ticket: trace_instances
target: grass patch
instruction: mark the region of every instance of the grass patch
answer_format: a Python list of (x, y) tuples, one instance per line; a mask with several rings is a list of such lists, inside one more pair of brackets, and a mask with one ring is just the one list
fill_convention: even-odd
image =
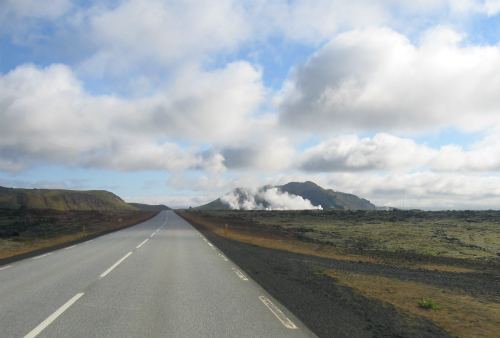
[[(466, 273), (475, 272), (476, 260), (481, 259), (490, 259), (500, 261), (497, 256), (484, 257), (480, 258), (476, 257), (451, 255), (452, 260), (439, 261), (438, 257), (447, 256), (443, 252), (439, 253), (435, 249), (433, 254), (422, 248), (416, 249), (421, 241), (432, 234), (432, 230), (420, 228), (410, 238), (404, 237), (408, 243), (401, 246), (398, 250), (388, 249), (388, 241), (400, 242), (404, 240), (398, 237), (401, 231), (406, 231), (404, 227), (393, 233), (377, 230), (376, 227), (382, 225), (373, 221), (369, 224), (362, 224), (374, 216), (356, 216), (357, 212), (339, 211), (333, 213), (335, 217), (339, 217), (348, 223), (355, 223), (340, 226), (335, 224), (338, 220), (333, 219), (330, 231), (316, 229), (314, 225), (314, 219), (320, 217), (322, 213), (310, 211), (306, 212), (298, 211), (191, 211), (177, 211), (177, 213), (189, 221), (202, 225), (217, 234), (231, 239), (268, 248), (276, 249), (345, 261), (354, 261), (383, 264), (406, 268), (457, 273)], [(360, 233), (355, 222), (360, 222), (360, 227), (367, 227), (366, 231), (372, 231), (370, 239), (359, 239)], [(376, 212), (376, 215), (383, 213), (388, 214), (388, 212)], [(460, 251), (460, 245), (453, 250)], [(398, 228), (394, 223), (390, 228)], [(326, 211), (327, 216), (333, 212)], [(321, 238), (315, 241), (312, 237)], [(356, 215), (350, 219), (350, 214)], [(302, 227), (294, 225), (301, 223)], [(272, 225), (271, 220), (277, 222)], [(224, 224), (228, 224), (227, 230)], [(409, 242), (414, 239), (414, 243)]]
[(252, 224), (291, 233), (300, 234), (302, 238), (335, 246), (344, 249), (362, 251), (409, 252), (423, 255), (470, 259), (470, 258), (497, 259), (500, 255), (500, 211), (347, 211), (329, 210), (317, 211), (246, 211), (240, 210), (208, 211), (190, 210), (190, 214), (223, 223), (240, 223)]
[[(442, 289), (426, 284), (360, 273), (354, 273), (337, 270), (329, 270), (325, 273), (334, 278), (338, 283), (347, 286), (368, 297), (383, 302), (392, 304), (400, 311), (407, 314), (427, 318), (453, 335), (460, 337), (499, 337), (500, 327), (500, 304), (491, 300), (479, 299), (458, 292)], [(440, 311), (430, 311), (429, 309), (436, 309), (436, 305)]]
[(423, 298), (418, 302), (418, 306), (421, 308), (431, 310), (438, 310), (441, 308), (439, 304), (435, 301), (432, 299), (427, 299)]
[(221, 223), (214, 222), (198, 215), (186, 212), (177, 212), (183, 217), (190, 222), (201, 225), (220, 236), (234, 240), (266, 248), (281, 250), (295, 253), (311, 255), (339, 260), (355, 262), (378, 263), (382, 262), (373, 257), (346, 253), (334, 247), (311, 243), (293, 239), (294, 238), (284, 238), (267, 234), (260, 234), (257, 232), (238, 229), (231, 226), (227, 229), (220, 225)]
[(46, 210), (22, 210), (0, 209), (0, 259), (14, 256), (80, 239), (110, 231), (119, 229), (142, 222), (154, 216), (157, 212), (143, 211), (68, 211)]

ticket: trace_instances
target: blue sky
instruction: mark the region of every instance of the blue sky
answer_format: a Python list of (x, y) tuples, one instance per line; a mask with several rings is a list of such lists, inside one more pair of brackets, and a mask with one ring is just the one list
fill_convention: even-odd
[(422, 208), (497, 208), (500, 203), (500, 139), (498, 135), (500, 124), (500, 46), (500, 0), (377, 1), (359, 0), (234, 1), (120, 0), (106, 2), (53, 0), (42, 5), (35, 0), (10, 0), (0, 3), (0, 165), (1, 186), (108, 189), (129, 200), (183, 206), (196, 205), (220, 196), (234, 187), (284, 183), (290, 180), (313, 180), (326, 187), (361, 195), (379, 205), (401, 206), (402, 200), (394, 192), (405, 190), (405, 205)]

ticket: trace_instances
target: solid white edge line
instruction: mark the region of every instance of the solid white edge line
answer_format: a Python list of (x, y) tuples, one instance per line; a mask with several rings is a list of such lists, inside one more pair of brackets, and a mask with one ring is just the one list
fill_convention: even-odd
[(25, 334), (24, 338), (33, 338), (37, 336), (54, 321), (71, 306), (79, 299), (85, 294), (83, 293), (78, 293), (58, 309), (52, 314), (26, 335)]
[(248, 281), (248, 278), (239, 270), (235, 268), (232, 269), (239, 278), (245, 281)]
[(65, 248), (64, 249), (66, 250), (76, 247), (77, 245), (76, 244)]
[(223, 260), (227, 262), (228, 260), (223, 254), (219, 253), (218, 254)]
[(54, 253), (53, 252), (49, 252), (49, 253), (44, 254), (31, 258), (34, 260), (36, 260), (50, 255)]
[(283, 312), (266, 297), (264, 296), (259, 296), (259, 300), (261, 300), (264, 304), (286, 328), (291, 329), (297, 329), (297, 327)]
[(151, 238), (155, 236), (156, 234), (156, 232), (155, 232), (151, 234), (150, 237)]
[(146, 239), (137, 246), (136, 245), (136, 249), (138, 249), (142, 247), (143, 245), (149, 241), (149, 238)]
[(0, 271), (3, 270), (7, 269), (12, 267), (12, 265), (8, 265), (0, 267)]
[(98, 277), (102, 278), (104, 277), (108, 274), (120, 264), (132, 254), (132, 252), (129, 252), (104, 272)]

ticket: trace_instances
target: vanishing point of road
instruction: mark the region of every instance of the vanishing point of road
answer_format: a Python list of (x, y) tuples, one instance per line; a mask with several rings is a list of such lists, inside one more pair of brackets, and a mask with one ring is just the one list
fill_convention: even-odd
[(0, 337), (16, 337), (223, 337), (315, 337), (312, 333), (292, 314), (251, 279), (212, 244), (188, 223), (171, 211), (163, 211), (151, 219), (135, 226), (108, 234), (79, 244), (0, 267)]

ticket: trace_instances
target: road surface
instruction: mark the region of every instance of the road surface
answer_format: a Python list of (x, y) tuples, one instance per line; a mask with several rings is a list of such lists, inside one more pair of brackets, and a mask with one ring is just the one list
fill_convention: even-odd
[(171, 211), (164, 211), (148, 221), (77, 245), (0, 267), (0, 337), (235, 337), (310, 337), (314, 336), (302, 323), (254, 282), (188, 223)]

